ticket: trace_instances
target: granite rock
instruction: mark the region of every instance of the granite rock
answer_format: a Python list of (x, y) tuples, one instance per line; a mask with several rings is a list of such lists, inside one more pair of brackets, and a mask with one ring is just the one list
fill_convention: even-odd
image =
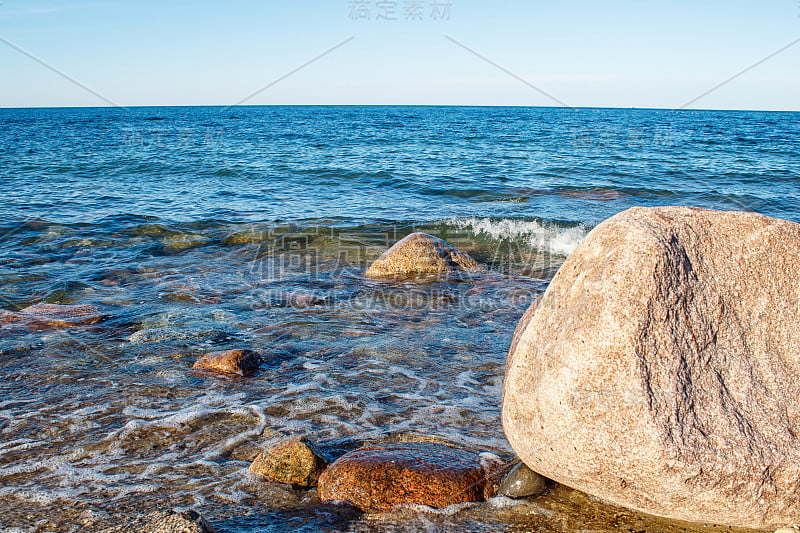
[(477, 454), (463, 450), (433, 443), (416, 442), (390, 444), (360, 448), (344, 455), (338, 459), (323, 472), (319, 480), (318, 490), (320, 499), (324, 501), (343, 501), (348, 502), (365, 511), (376, 511), (385, 510), (399, 504), (419, 504), (439, 508), (458, 503), (483, 501), (486, 477)]
[(442, 239), (423, 233), (412, 233), (396, 243), (373, 262), (364, 274), (369, 277), (403, 279), (447, 274), (462, 271), (476, 271), (481, 269), (478, 263), (468, 255), (462, 252)]
[(618, 505), (673, 519), (764, 529), (800, 523), (800, 325), (800, 225), (752, 213), (724, 212), (679, 207), (631, 208), (598, 225), (567, 259), (539, 301), (508, 357), (501, 417), (507, 438), (520, 458), (535, 472)]
[(253, 473), (261, 475), (274, 482), (291, 484), (298, 487), (310, 487), (316, 485), (320, 474), (326, 467), (326, 463), (321, 454), (311, 442), (304, 438), (294, 438), (277, 443), (263, 451), (252, 463), (249, 469)]
[(233, 350), (211, 352), (203, 356), (194, 363), (192, 368), (199, 370), (207, 370), (227, 374), (237, 374), (243, 376), (251, 376), (257, 371), (262, 361), (261, 355), (251, 350), (245, 349), (235, 349)]

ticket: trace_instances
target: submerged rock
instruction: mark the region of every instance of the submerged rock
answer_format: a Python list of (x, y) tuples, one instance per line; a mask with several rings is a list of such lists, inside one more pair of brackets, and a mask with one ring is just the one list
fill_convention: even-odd
[(263, 447), (259, 441), (259, 437), (254, 437), (246, 440), (233, 447), (228, 453), (229, 457), (236, 460), (252, 463), (263, 451)]
[(166, 253), (173, 253), (207, 245), (212, 242), (212, 241), (200, 235), (190, 234), (178, 234), (180, 235), (170, 236), (165, 238), (162, 247), (162, 251)]
[(196, 342), (206, 340), (222, 340), (231, 335), (228, 332), (220, 330), (213, 330), (189, 329), (168, 326), (148, 329), (143, 329), (135, 332), (128, 337), (128, 341), (134, 344), (143, 344), (161, 342), (186, 341)]
[(547, 479), (533, 471), (523, 463), (518, 463), (504, 477), (497, 490), (497, 496), (500, 496), (517, 499), (535, 496), (542, 494), (547, 489)]
[(96, 307), (88, 304), (76, 305), (65, 305), (45, 303), (38, 303), (30, 306), (18, 312), (0, 311), (0, 322), (24, 325), (35, 327), (50, 327), (59, 328), (74, 327), (94, 324), (107, 317)]
[(261, 356), (257, 353), (248, 349), (236, 349), (231, 350), (211, 352), (203, 356), (194, 363), (192, 369), (207, 370), (228, 374), (236, 374), (244, 376), (251, 376), (257, 371), (262, 362)]
[(320, 474), (326, 467), (326, 463), (321, 454), (311, 442), (304, 438), (296, 438), (281, 442), (269, 448), (260, 454), (253, 462), (249, 468), (251, 472), (264, 476), (272, 481), (290, 484), (301, 487), (310, 487), (316, 485)]
[(475, 271), (480, 269), (478, 263), (468, 255), (460, 251), (442, 239), (423, 233), (412, 233), (396, 243), (373, 262), (364, 274), (369, 277), (410, 278), (415, 277), (450, 273), (460, 271)]
[(200, 514), (193, 510), (179, 511), (173, 510), (171, 511), (159, 511), (151, 513), (145, 517), (131, 522), (104, 529), (100, 533), (214, 533), (214, 529), (210, 526)]
[(505, 380), (502, 419), (507, 438), (518, 455), (531, 469), (564, 484), (616, 504), (673, 519), (764, 529), (800, 523), (800, 367), (800, 225), (751, 213), (722, 212), (678, 207), (631, 208), (598, 225), (567, 259), (536, 306), (509, 355)]
[(342, 456), (326, 469), (319, 478), (318, 490), (320, 499), (324, 501), (346, 501), (366, 511), (386, 510), (397, 504), (420, 504), (438, 508), (457, 503), (483, 501), (486, 477), (480, 463), (478, 455), (467, 451), (438, 444), (417, 442), (390, 444), (360, 448)]

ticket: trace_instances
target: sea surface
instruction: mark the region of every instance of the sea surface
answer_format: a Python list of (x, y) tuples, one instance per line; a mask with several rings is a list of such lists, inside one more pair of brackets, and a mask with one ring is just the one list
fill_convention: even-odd
[[(109, 318), (94, 325), (70, 328), (0, 328), (0, 528), (1, 532), (92, 531), (156, 509), (195, 508), (220, 532), (413, 531), (703, 531), (715, 528), (672, 524), (618, 509), (561, 486), (534, 501), (501, 500), (440, 510), (411, 508), (366, 515), (318, 501), (316, 494), (266, 482), (248, 473), (248, 448), (287, 436), (378, 441), (405, 435), (434, 435), (472, 450), (511, 456), (500, 422), (500, 399), (505, 359), (515, 323), (586, 234), (601, 221), (631, 206), (680, 205), (755, 212), (800, 222), (800, 113), (767, 112), (451, 107), (324, 107), (0, 109), (0, 309), (15, 311), (36, 303), (93, 304)], [(372, 280), (362, 276), (367, 265), (400, 237), (419, 230), (447, 239), (488, 267), (478, 275), (423, 283)], [(209, 351), (242, 347), (258, 350), (266, 361), (251, 378), (223, 377), (191, 370), (192, 362)]]

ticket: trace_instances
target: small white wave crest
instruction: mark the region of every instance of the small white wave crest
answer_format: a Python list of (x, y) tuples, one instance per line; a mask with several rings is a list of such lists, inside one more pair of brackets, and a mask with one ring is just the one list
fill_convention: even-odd
[(471, 218), (451, 220), (451, 223), (460, 229), (470, 230), (477, 235), (486, 235), (496, 240), (508, 240), (523, 239), (533, 248), (568, 257), (591, 230), (582, 224), (566, 227), (534, 221), (507, 219), (495, 220), (488, 218), (469, 217)]

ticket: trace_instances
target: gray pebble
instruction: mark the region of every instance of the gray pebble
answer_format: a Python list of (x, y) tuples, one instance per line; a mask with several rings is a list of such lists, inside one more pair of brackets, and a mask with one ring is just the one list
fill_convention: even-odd
[(528, 468), (524, 463), (520, 463), (513, 468), (503, 479), (498, 490), (497, 495), (516, 499), (539, 495), (546, 490), (547, 483), (547, 479)]

